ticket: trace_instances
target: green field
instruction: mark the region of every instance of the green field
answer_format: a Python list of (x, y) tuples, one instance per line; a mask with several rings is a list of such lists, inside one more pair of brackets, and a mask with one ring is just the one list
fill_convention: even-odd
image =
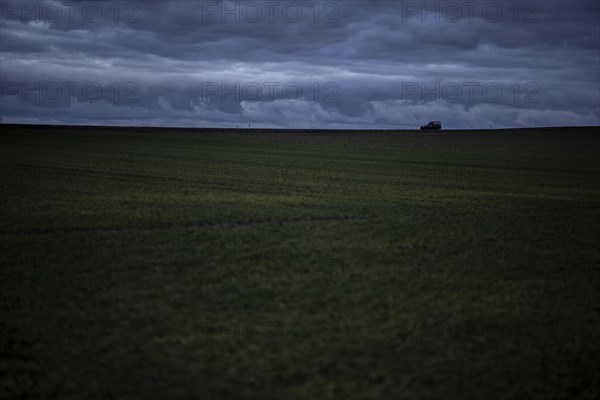
[(5, 126), (0, 127), (0, 399), (280, 399), (285, 400), (474, 399), (591, 399), (600, 397), (600, 135), (587, 128), (426, 133), (410, 132), (376, 132), (138, 129)]

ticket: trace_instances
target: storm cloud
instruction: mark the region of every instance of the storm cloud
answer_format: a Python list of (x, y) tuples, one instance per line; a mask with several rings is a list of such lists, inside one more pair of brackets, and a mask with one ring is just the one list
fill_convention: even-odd
[(90, 1), (1, 1), (0, 41), (1, 115), (3, 122), (218, 127), (343, 128), (412, 129), (429, 120), (440, 119), (447, 128), (468, 128), (583, 125), (600, 125), (600, 2), (595, 0), (575, 1), (374, 1)]

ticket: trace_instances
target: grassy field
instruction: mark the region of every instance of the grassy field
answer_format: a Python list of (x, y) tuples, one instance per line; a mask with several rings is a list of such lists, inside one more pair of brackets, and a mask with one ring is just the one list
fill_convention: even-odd
[(600, 136), (589, 129), (422, 133), (412, 132), (343, 132), (178, 130), (133, 128), (23, 127), (3, 125), (0, 129), (0, 398), (119, 399), (283, 399), (287, 400), (470, 399), (591, 399), (600, 397), (600, 247)]

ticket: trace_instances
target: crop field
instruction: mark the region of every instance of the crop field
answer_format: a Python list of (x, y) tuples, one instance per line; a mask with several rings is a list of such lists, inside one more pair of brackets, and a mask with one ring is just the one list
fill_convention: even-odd
[(224, 130), (76, 127), (43, 127), (2, 125), (0, 139), (0, 399), (228, 399), (296, 400), (463, 399), (591, 399), (600, 397), (600, 138), (593, 128), (428, 132)]

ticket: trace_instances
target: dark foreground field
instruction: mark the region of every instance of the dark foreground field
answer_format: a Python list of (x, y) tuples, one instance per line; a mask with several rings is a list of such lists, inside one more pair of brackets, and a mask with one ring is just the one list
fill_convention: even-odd
[(113, 399), (299, 399), (303, 400), (454, 399), (591, 399), (600, 397), (600, 308), (600, 137), (590, 129), (429, 133), (387, 132), (211, 131), (55, 127), (39, 128), (0, 126), (0, 398)]

